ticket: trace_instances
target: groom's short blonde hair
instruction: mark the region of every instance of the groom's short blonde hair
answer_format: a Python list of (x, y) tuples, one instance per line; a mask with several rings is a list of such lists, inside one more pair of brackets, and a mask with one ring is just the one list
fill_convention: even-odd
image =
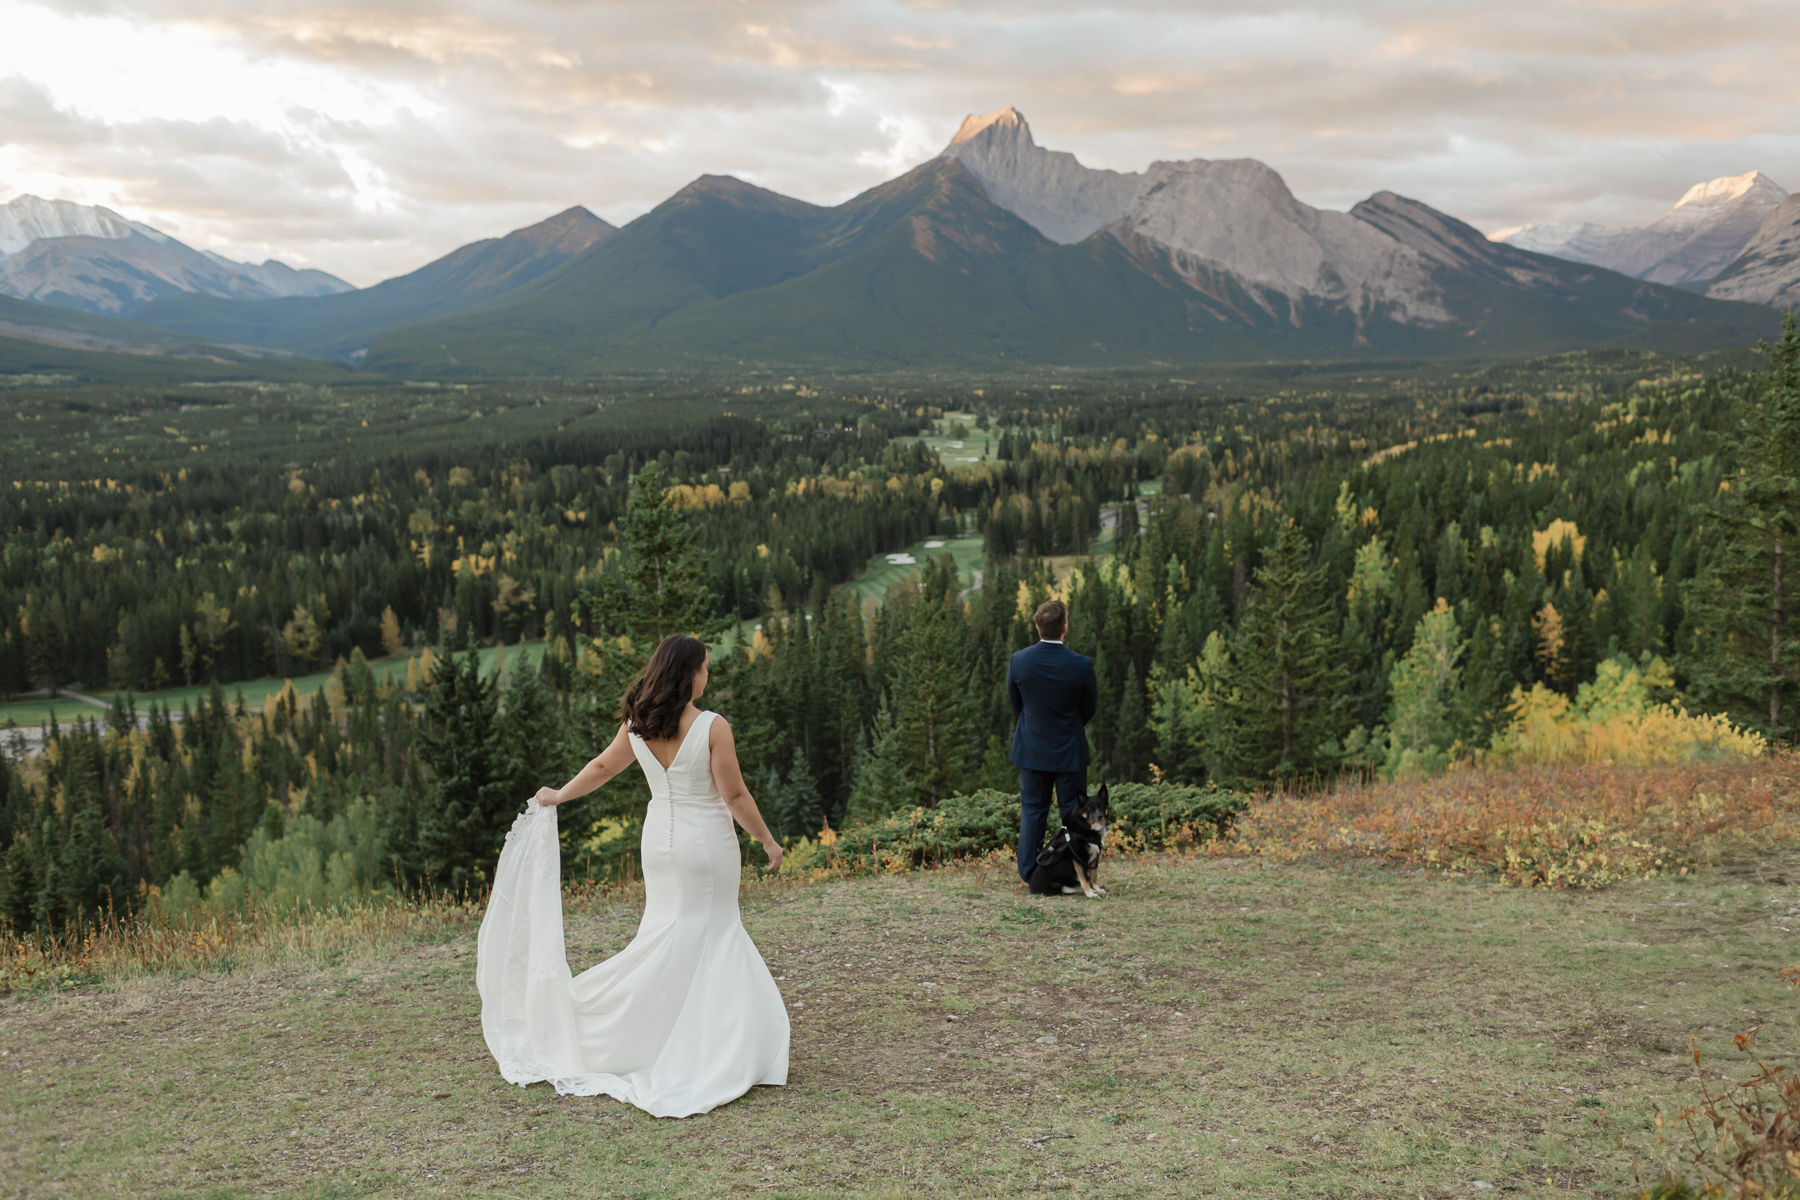
[(1065, 604), (1059, 600), (1051, 599), (1038, 606), (1032, 618), (1040, 639), (1047, 640), (1061, 639), (1067, 623), (1067, 610)]

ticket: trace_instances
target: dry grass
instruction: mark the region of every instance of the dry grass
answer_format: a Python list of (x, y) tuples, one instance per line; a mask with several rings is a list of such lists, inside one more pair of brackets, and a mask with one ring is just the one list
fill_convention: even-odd
[(1800, 845), (1800, 755), (1792, 754), (1681, 767), (1558, 766), (1506, 771), (1462, 769), (1443, 776), (1391, 783), (1347, 783), (1327, 792), (1259, 797), (1228, 838), (1210, 847), (1217, 856), (1251, 854), (1281, 862), (1311, 856), (1363, 858), (1468, 873), (1491, 872), (1515, 884), (1556, 887), (1603, 887), (1620, 880), (1686, 871), (1760, 848)]
[[(505, 1085), (482, 1044), (472, 975), (479, 904), (386, 902), (277, 922), (264, 913), (199, 925), (115, 922), (14, 958), (13, 979), (32, 982), (0, 1002), (0, 1196), (308, 1197), (413, 1196), (1035, 1195), (1391, 1198), (1416, 1195), (1615, 1196), (1679, 1163), (1665, 1137), (1691, 1101), (1690, 1037), (1715, 1062), (1753, 1025), (1771, 1062), (1800, 1058), (1800, 1017), (1780, 970), (1800, 960), (1800, 859), (1791, 758), (1741, 766), (1636, 772), (1586, 768), (1343, 789), (1327, 796), (1263, 798), (1228, 843), (1185, 854), (1145, 855), (1108, 864), (1106, 900), (1025, 897), (1006, 862), (806, 880), (745, 877), (744, 916), (790, 1004), (795, 1037), (792, 1079), (688, 1122), (660, 1122), (615, 1103)], [(1606, 890), (1507, 887), (1504, 881), (1592, 884), (1597, 872), (1527, 874), (1517, 831), (1585, 824), (1653, 844), (1666, 873), (1648, 878), (1615, 862)], [(577, 969), (621, 949), (642, 910), (639, 883), (570, 895), (566, 941)]]
[[(745, 920), (790, 1002), (795, 1036), (792, 1079), (689, 1122), (657, 1121), (621, 1104), (505, 1085), (480, 1041), (471, 925), (441, 927), (427, 936), (259, 962), (253, 949), (211, 970), (20, 994), (0, 1003), (0, 1195), (40, 1197), (407, 1197), (1013, 1196), (1063, 1192), (1100, 1197), (1475, 1197), (1477, 1180), (1519, 1197), (1617, 1196), (1658, 1166), (1655, 1119), (1686, 1102), (1689, 1035), (1711, 1056), (1727, 1052), (1733, 1032), (1763, 1022), (1761, 1049), (1775, 1057), (1800, 1050), (1792, 991), (1777, 974), (1791, 959), (1800, 890), (1717, 869), (1583, 893), (1528, 890), (1433, 872), (1166, 855), (1116, 864), (1105, 900), (1024, 897), (1006, 865), (746, 887)], [(642, 910), (632, 888), (568, 904), (569, 957), (581, 967), (621, 948)]]
[(166, 917), (155, 909), (126, 918), (107, 913), (94, 922), (72, 923), (62, 931), (19, 936), (0, 924), (0, 993), (123, 983), (146, 977), (232, 970), (248, 965), (318, 966), (401, 942), (443, 936), (480, 923), (482, 903), (446, 898), (407, 900), (379, 898), (363, 903), (344, 903), (298, 915), (253, 906), (227, 915)]

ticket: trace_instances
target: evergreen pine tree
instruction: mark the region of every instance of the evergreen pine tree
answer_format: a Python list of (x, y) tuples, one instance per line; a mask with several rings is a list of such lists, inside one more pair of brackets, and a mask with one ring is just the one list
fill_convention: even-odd
[(778, 839), (785, 841), (818, 834), (825, 822), (824, 808), (816, 781), (803, 757), (797, 755), (785, 781), (773, 764), (765, 764), (753, 774), (753, 791), (759, 810)]
[(426, 690), (424, 724), (419, 741), (420, 753), (432, 772), (419, 812), (419, 846), (415, 869), (437, 888), (459, 891), (490, 877), (510, 820), (524, 799), (514, 795), (507, 758), (496, 743), (498, 697), (493, 682), (480, 676), (479, 656), (471, 641), (465, 654), (447, 654), (437, 666)]
[(1108, 766), (1109, 779), (1128, 782), (1140, 782), (1146, 778), (1155, 736), (1150, 728), (1144, 687), (1140, 683), (1135, 664), (1127, 664), (1120, 696), (1113, 751)]
[(957, 594), (956, 572), (947, 555), (932, 564), (921, 583), (923, 594), (907, 615), (892, 692), (895, 742), (908, 761), (915, 802), (931, 808), (966, 786), (967, 776), (979, 753), (975, 722), (977, 708), (965, 620)]
[(1694, 700), (1780, 740), (1792, 740), (1800, 729), (1800, 506), (1800, 338), (1794, 314), (1787, 315), (1780, 340), (1768, 348), (1769, 366), (1760, 388), (1745, 406), (1738, 446), (1739, 464), (1713, 522), (1716, 538), (1710, 560), (1686, 590), (1694, 642), (1682, 661), (1691, 679), (1689, 694)]
[(22, 831), (25, 825), (27, 796), (25, 790), (16, 778), (4, 754), (0, 754), (0, 852), (9, 847), (16, 833)]
[(64, 807), (62, 837), (57, 850), (54, 909), (42, 915), (54, 924), (81, 916), (91, 919), (110, 906), (122, 913), (128, 906), (125, 865), (107, 820), (99, 763), (98, 739), (92, 735), (68, 738), (67, 768), (63, 774)]
[(1325, 743), (1338, 735), (1349, 681), (1341, 662), (1333, 608), (1322, 587), (1322, 572), (1309, 564), (1310, 545), (1304, 535), (1290, 522), (1284, 523), (1255, 575), (1234, 646), (1236, 669), (1230, 706), (1237, 739), (1235, 768), (1238, 773), (1259, 778), (1288, 777), (1309, 772), (1325, 764), (1321, 751)]
[(41, 889), (39, 854), (33, 838), (27, 830), (20, 829), (5, 852), (4, 861), (0, 863), (0, 919), (7, 922), (15, 933), (33, 927), (37, 916), (37, 902)]
[(854, 786), (847, 801), (845, 823), (852, 824), (878, 819), (916, 802), (913, 783), (908, 774), (907, 764), (887, 697), (884, 693), (879, 701), (871, 735), (866, 742), (859, 740)]
[[(664, 637), (685, 632), (709, 641), (730, 627), (733, 620), (715, 618), (719, 600), (709, 581), (711, 573), (692, 516), (676, 507), (659, 464), (652, 461), (637, 474), (620, 534), (618, 567), (604, 570), (595, 586), (581, 592), (590, 636), (583, 648), (584, 671), (577, 674), (578, 688), (586, 695), (584, 740), (595, 746), (606, 745), (617, 730), (618, 699)], [(734, 655), (731, 662), (714, 663), (715, 690), (728, 699)], [(612, 787), (604, 802), (610, 808), (627, 801), (636, 791), (629, 785)], [(745, 744), (744, 731), (738, 731), (740, 746)]]
[[(579, 769), (581, 757), (573, 747), (566, 712), (547, 685), (541, 660), (534, 664), (521, 649), (518, 661), (508, 671), (497, 728), (497, 745), (511, 803), (520, 806), (541, 787), (559, 787)], [(595, 792), (558, 806), (558, 828), (564, 868), (572, 874), (584, 842), (593, 834), (597, 817), (590, 810)]]
[(691, 515), (677, 508), (659, 464), (652, 460), (636, 477), (620, 537), (620, 566), (602, 577), (601, 584), (587, 594), (586, 606), (602, 640), (624, 636), (651, 649), (665, 637), (683, 633), (706, 637), (723, 631), (731, 622), (714, 619), (719, 600), (710, 583), (711, 572)]

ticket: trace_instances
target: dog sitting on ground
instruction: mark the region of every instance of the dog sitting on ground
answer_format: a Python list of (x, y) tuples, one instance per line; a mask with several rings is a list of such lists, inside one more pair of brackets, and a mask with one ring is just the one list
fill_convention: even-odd
[(1109, 799), (1107, 786), (1103, 785), (1095, 796), (1089, 797), (1085, 792), (1078, 795), (1069, 821), (1039, 854), (1029, 882), (1030, 893), (1036, 895), (1070, 895), (1081, 893), (1092, 899), (1105, 895), (1105, 889), (1097, 885), (1097, 867), (1102, 854), (1104, 837), (1109, 821)]

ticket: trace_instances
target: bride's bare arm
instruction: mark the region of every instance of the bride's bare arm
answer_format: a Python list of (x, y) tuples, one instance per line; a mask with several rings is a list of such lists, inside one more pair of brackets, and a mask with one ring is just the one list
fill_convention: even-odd
[(735, 749), (735, 742), (728, 722), (722, 719), (713, 720), (709, 733), (713, 779), (720, 794), (736, 821), (762, 845), (770, 861), (771, 869), (778, 868), (784, 852), (767, 827), (743, 778)]
[(536, 797), (539, 804), (548, 807), (582, 796), (598, 788), (635, 761), (635, 755), (629, 743), (626, 725), (621, 724), (617, 734), (607, 748), (589, 762), (563, 787), (555, 789), (546, 787), (539, 790)]

